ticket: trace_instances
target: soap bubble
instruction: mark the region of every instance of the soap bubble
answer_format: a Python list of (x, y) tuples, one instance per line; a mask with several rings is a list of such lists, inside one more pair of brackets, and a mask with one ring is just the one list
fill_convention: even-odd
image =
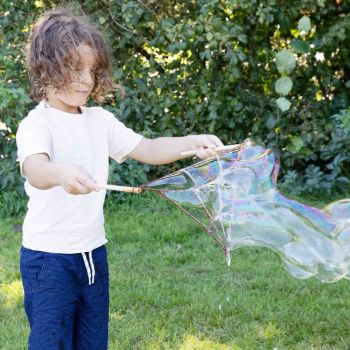
[(175, 204), (201, 225), (204, 230), (209, 233), (224, 250), (228, 264), (231, 260), (230, 251), (243, 246), (260, 246), (272, 249), (281, 257), (288, 272), (294, 277), (304, 279), (314, 276), (323, 282), (332, 283), (344, 278), (350, 279), (350, 200), (346, 199), (331, 203), (323, 209), (313, 207), (288, 198), (277, 191), (276, 184), (279, 165), (274, 152), (254, 144), (250, 140), (243, 143), (239, 149), (219, 155), (215, 159), (206, 160), (144, 185), (144, 189), (156, 191)]

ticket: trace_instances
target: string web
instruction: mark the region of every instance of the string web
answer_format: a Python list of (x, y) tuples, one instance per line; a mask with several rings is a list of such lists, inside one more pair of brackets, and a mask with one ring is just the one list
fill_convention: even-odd
[(249, 245), (267, 247), (278, 253), (289, 273), (294, 277), (304, 279), (314, 276), (324, 282), (335, 282), (343, 278), (350, 279), (350, 199), (334, 202), (322, 209), (312, 207), (286, 197), (279, 192), (276, 187), (279, 164), (275, 153), (248, 140), (231, 151), (221, 154), (214, 158), (202, 161), (141, 186), (143, 190), (153, 191), (170, 201), (200, 225), (200, 227), (212, 237), (224, 251), (228, 264), (231, 262), (230, 252), (240, 247)]
[(213, 238), (226, 253), (228, 253), (226, 240), (221, 233), (224, 229), (223, 225), (219, 222), (219, 228), (216, 221), (216, 212), (213, 206), (213, 198), (216, 190), (215, 180), (217, 176), (231, 166), (237, 154), (233, 152), (228, 152), (213, 160), (205, 160), (154, 181), (141, 186), (145, 190), (155, 191), (170, 201), (194, 220)]

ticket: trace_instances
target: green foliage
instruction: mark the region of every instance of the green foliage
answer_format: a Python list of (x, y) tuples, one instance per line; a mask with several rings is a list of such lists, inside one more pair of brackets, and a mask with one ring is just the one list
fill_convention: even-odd
[[(27, 203), (27, 199), (23, 194), (24, 191), (23, 186), (18, 190), (21, 192), (17, 192), (3, 191), (0, 195), (0, 219), (5, 218), (17, 216), (21, 214), (25, 210)], [(13, 171), (10, 175), (14, 175)]]
[[(148, 137), (177, 136), (193, 133), (215, 133), (226, 143), (237, 143), (249, 137), (281, 151), (282, 174), (281, 179), (299, 191), (343, 189), (341, 184), (348, 175), (350, 145), (338, 135), (348, 130), (335, 116), (350, 107), (350, 53), (347, 39), (350, 33), (350, 6), (348, 1), (296, 1), (290, 2), (234, 0), (184, 1), (173, 2), (165, 0), (150, 3), (143, 1), (81, 1), (76, 3), (104, 32), (110, 44), (115, 61), (114, 78), (125, 87), (126, 96), (122, 101), (115, 96), (103, 105), (129, 126)], [(0, 27), (4, 34), (1, 44), (0, 72), (1, 120), (7, 127), (0, 131), (0, 158), (7, 175), (0, 177), (0, 188), (4, 191), (19, 191), (22, 185), (18, 169), (14, 164), (15, 150), (14, 136), (19, 122), (33, 105), (28, 98), (28, 86), (23, 65), (23, 46), (28, 34), (29, 24), (43, 11), (60, 3), (55, 1), (15, 2), (1, 2)], [(131, 163), (126, 166), (113, 165), (111, 169), (111, 181), (123, 184), (133, 182), (138, 183), (174, 169), (168, 167), (154, 168)]]
[(287, 109), (288, 111), (291, 105), (290, 101), (283, 97), (281, 97), (276, 100), (276, 103), (279, 109), (283, 112), (287, 111)]
[(28, 112), (33, 105), (28, 95), (28, 84), (26, 74), (24, 68), (23, 47), (26, 40), (30, 23), (34, 20), (37, 15), (37, 10), (31, 2), (20, 3), (11, 1), (7, 2), (1, 2), (0, 9), (0, 30), (4, 34), (0, 36), (0, 165), (0, 202), (1, 204), (0, 215), (5, 215), (10, 213), (14, 214), (25, 208), (25, 201), (22, 200), (15, 204), (13, 199), (24, 195), (23, 182), (20, 176), (18, 166), (16, 166), (16, 161), (17, 155), (16, 150), (15, 135), (19, 122)]
[(291, 91), (293, 84), (292, 80), (288, 77), (283, 77), (279, 79), (278, 79), (276, 83), (275, 88), (276, 93), (277, 93), (284, 96), (287, 95)]
[[(334, 129), (330, 131), (330, 142), (324, 145), (320, 146), (320, 165), (311, 164), (307, 165), (304, 174), (299, 174), (294, 170), (288, 170), (284, 178), (284, 188), (295, 194), (299, 194), (303, 192), (315, 193), (317, 194), (325, 192), (330, 193), (334, 190), (341, 192), (348, 192), (350, 188), (350, 180), (348, 175), (350, 170), (350, 156), (349, 152), (350, 140), (350, 108), (346, 109), (330, 117), (332, 128), (334, 124)], [(292, 139), (291, 152), (299, 152), (304, 146), (304, 142), (302, 138)], [(321, 166), (327, 170), (324, 171)]]
[(296, 65), (296, 61), (294, 55), (288, 50), (281, 50), (276, 56), (276, 61), (278, 72), (283, 73), (289, 73), (294, 69)]
[(299, 20), (298, 25), (298, 31), (302, 34), (308, 34), (311, 28), (311, 22), (309, 17), (308, 16), (304, 16)]

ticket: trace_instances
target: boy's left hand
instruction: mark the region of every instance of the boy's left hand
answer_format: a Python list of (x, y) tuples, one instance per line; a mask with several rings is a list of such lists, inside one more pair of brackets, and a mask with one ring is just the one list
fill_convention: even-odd
[(216, 147), (221, 147), (224, 145), (221, 141), (217, 136), (213, 135), (205, 134), (201, 134), (203, 135), (191, 135), (187, 136), (188, 138), (190, 148), (187, 150), (197, 150), (196, 154), (199, 158), (204, 159), (206, 159), (214, 156), (218, 153), (215, 150)]

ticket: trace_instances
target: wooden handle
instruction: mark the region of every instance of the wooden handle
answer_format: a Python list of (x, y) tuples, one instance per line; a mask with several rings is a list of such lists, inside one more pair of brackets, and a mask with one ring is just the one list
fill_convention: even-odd
[(142, 191), (142, 189), (137, 187), (133, 187), (121, 186), (105, 184), (98, 184), (99, 187), (104, 189), (116, 191), (122, 192), (135, 193), (141, 193)]
[[(220, 152), (225, 151), (239, 149), (241, 146), (241, 144), (235, 144), (233, 145), (229, 145), (216, 147), (213, 149), (217, 152)], [(196, 155), (198, 151), (199, 150), (193, 150), (189, 151), (184, 151), (179, 154), (182, 156), (186, 156), (184, 157), (192, 156)]]

